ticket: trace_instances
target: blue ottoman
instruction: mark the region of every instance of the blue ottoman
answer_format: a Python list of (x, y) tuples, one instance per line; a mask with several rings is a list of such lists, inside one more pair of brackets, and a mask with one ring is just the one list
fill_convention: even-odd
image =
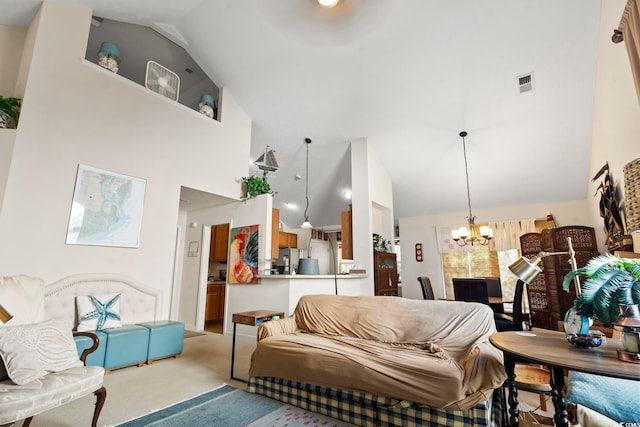
[(149, 329), (149, 338), (148, 353), (146, 359), (149, 365), (155, 360), (172, 356), (179, 357), (183, 350), (184, 332), (184, 323), (173, 321), (158, 321), (141, 323), (138, 325)]
[(142, 366), (146, 360), (149, 338), (149, 329), (138, 325), (127, 325), (119, 328), (111, 328), (102, 330), (107, 336), (107, 343), (105, 357), (104, 368), (108, 373), (111, 369), (133, 365)]
[[(93, 352), (88, 355), (86, 360), (85, 365), (90, 366), (104, 366), (107, 336), (103, 331), (90, 331), (97, 335), (99, 342), (98, 348)], [(89, 337), (83, 336), (74, 336), (79, 358), (83, 351), (92, 346), (93, 342)]]

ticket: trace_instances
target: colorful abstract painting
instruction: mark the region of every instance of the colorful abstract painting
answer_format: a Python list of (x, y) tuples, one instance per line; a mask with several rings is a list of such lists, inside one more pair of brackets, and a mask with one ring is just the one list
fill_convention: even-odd
[(229, 283), (251, 284), (255, 284), (259, 283), (258, 275), (259, 233), (259, 225), (253, 225), (233, 228), (230, 233), (230, 247), (228, 269), (229, 267), (228, 279)]

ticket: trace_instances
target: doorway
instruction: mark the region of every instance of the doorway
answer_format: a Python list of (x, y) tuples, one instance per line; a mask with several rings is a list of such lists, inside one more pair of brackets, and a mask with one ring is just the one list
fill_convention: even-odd
[(207, 281), (207, 288), (205, 308), (205, 317), (204, 330), (210, 332), (223, 334), (223, 326), (226, 290), (227, 257), (229, 234), (229, 223), (211, 225), (211, 233), (209, 249), (209, 257)]

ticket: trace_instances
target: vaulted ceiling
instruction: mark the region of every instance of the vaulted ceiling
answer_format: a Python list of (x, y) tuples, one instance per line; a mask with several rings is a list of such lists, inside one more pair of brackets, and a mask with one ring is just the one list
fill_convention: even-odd
[[(463, 149), (459, 131), (467, 131), (466, 145), (472, 207), (476, 209), (587, 198), (588, 168), (600, 5), (600, 0), (438, 0), (343, 0), (333, 9), (324, 9), (311, 0), (67, 0), (91, 8), (96, 16), (150, 26), (181, 44), (216, 84), (229, 90), (253, 121), (252, 157), (259, 157), (267, 145), (275, 149), (280, 169), (269, 176), (284, 223), (293, 228), (302, 222), (305, 205), (305, 138), (309, 136), (309, 217), (315, 227), (339, 224), (339, 212), (350, 204), (342, 195), (350, 187), (349, 142), (366, 137), (393, 181), (395, 218), (467, 210)], [(40, 0), (0, 0), (0, 24), (27, 25), (39, 6)], [(533, 90), (520, 94), (519, 76), (533, 75)], [(297, 210), (289, 210), (284, 203), (296, 204)]]

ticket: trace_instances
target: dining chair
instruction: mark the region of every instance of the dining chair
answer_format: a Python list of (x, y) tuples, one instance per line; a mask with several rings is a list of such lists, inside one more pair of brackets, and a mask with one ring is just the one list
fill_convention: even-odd
[(426, 276), (419, 276), (417, 279), (420, 284), (424, 300), (434, 300), (435, 298), (431, 284), (430, 279)]
[[(476, 302), (489, 305), (489, 287), (486, 278), (453, 278), (454, 296), (456, 301)], [(515, 287), (513, 306), (513, 312), (511, 316), (498, 312), (494, 312), (494, 317), (496, 324), (496, 329), (499, 331), (522, 330), (522, 303), (524, 283), (519, 280)]]
[[(485, 277), (487, 285), (488, 295), (489, 297), (502, 298), (502, 291), (501, 282), (499, 277)], [(494, 311), (494, 312), (499, 313), (504, 313), (504, 303), (490, 303), (490, 305)]]

